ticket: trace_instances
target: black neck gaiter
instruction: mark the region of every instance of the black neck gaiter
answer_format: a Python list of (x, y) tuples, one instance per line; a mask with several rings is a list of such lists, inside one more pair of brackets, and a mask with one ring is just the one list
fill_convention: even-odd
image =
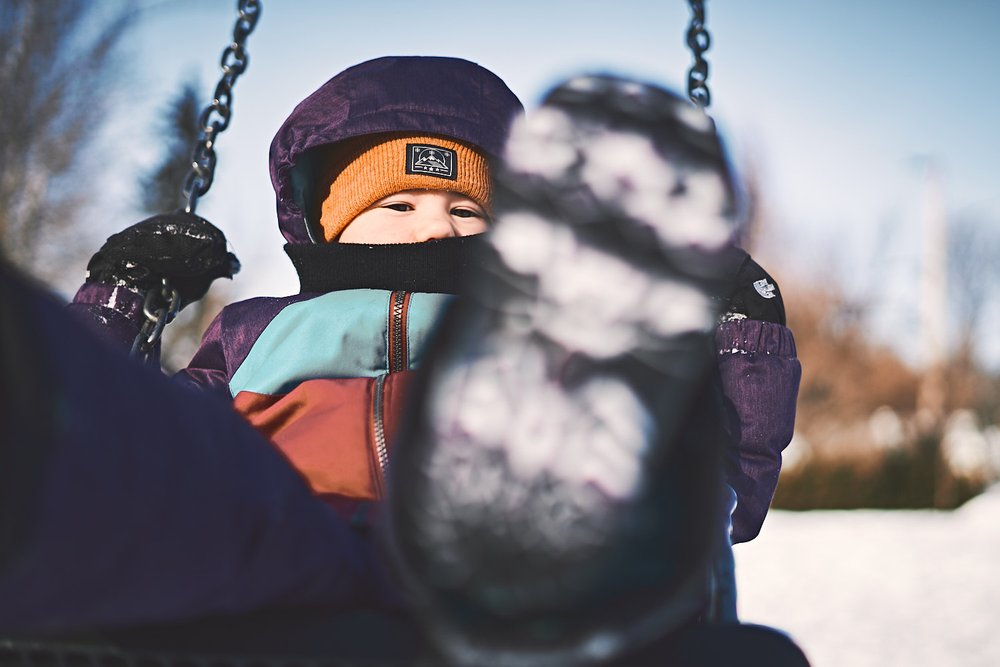
[(286, 244), (285, 249), (299, 276), (301, 293), (324, 292), (362, 288), (456, 294), (460, 292), (468, 271), (478, 263), (478, 257), (483, 247), (481, 235), (429, 241), (424, 243), (375, 245), (330, 243), (316, 244)]

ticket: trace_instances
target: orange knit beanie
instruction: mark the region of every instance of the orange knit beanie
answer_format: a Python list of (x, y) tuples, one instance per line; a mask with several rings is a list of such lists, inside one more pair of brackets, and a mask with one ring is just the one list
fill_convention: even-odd
[(332, 162), (326, 173), (328, 188), (320, 186), (320, 196), (324, 197), (321, 207), (320, 222), (326, 242), (334, 241), (353, 219), (375, 202), (385, 197), (404, 190), (448, 190), (466, 195), (490, 211), (492, 191), (488, 161), (484, 153), (471, 144), (435, 136), (394, 133), (363, 136), (335, 145)]

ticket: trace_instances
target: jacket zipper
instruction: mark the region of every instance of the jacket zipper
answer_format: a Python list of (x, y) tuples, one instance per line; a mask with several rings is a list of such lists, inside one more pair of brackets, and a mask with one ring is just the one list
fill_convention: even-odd
[(383, 409), (384, 403), (384, 386), (387, 375), (379, 375), (375, 381), (373, 407), (374, 439), (375, 443), (377, 468), (376, 475), (376, 491), (378, 499), (383, 497), (386, 472), (388, 461), (388, 453), (384, 427)]
[(390, 301), (388, 339), (388, 369), (389, 373), (405, 370), (408, 364), (407, 354), (406, 317), (410, 296), (409, 292), (401, 291), (391, 292)]
[[(406, 320), (410, 294), (404, 291), (393, 291), (390, 296), (390, 302), (388, 328), (388, 372), (392, 373), (405, 370), (408, 364)], [(387, 374), (376, 377), (373, 404), (373, 429), (378, 467), (377, 474), (378, 495), (382, 497), (388, 461), (388, 452), (384, 424), (384, 388)]]

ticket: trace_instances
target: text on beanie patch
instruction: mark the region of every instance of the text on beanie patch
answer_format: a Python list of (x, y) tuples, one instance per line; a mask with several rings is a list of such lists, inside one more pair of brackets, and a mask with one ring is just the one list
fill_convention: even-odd
[(444, 147), (425, 144), (407, 144), (406, 174), (422, 174), (452, 180), (457, 180), (457, 158), (455, 150)]

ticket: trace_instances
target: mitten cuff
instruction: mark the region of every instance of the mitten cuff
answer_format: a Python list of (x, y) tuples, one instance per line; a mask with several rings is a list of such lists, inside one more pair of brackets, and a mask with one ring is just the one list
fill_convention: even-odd
[(798, 356), (792, 331), (783, 325), (751, 319), (739, 319), (723, 322), (717, 329), (714, 337), (719, 355), (740, 354), (756, 354), (773, 355), (780, 358), (794, 359)]
[(116, 312), (127, 319), (135, 323), (137, 330), (144, 318), (142, 311), (145, 296), (125, 286), (112, 285), (96, 282), (87, 282), (79, 288), (72, 303), (99, 307)]

